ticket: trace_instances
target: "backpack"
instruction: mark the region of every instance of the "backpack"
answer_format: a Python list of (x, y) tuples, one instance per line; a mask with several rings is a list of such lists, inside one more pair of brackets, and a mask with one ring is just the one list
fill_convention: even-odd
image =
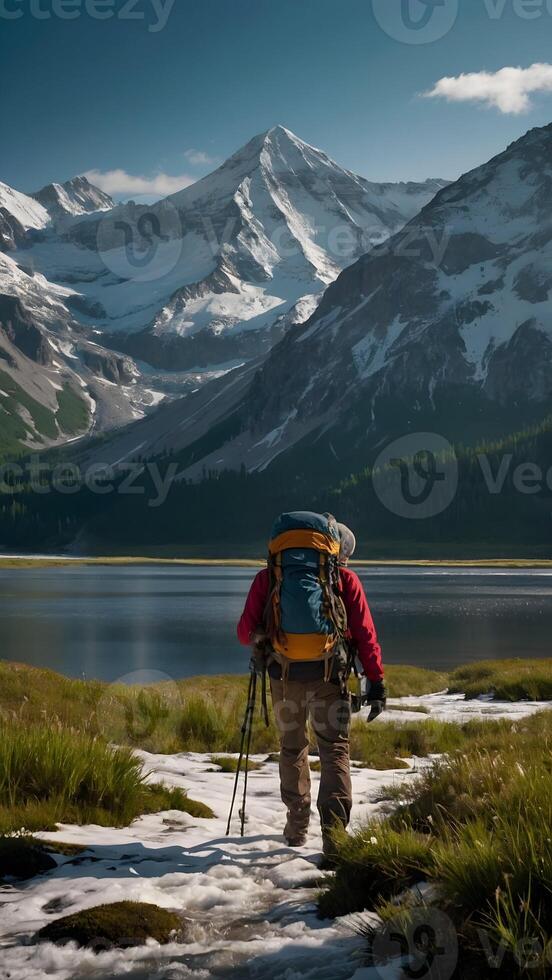
[(273, 526), (269, 545), (268, 566), (270, 573), (270, 589), (265, 615), (265, 630), (271, 645), (271, 655), (282, 666), (282, 676), (285, 682), (292, 662), (324, 661), (324, 679), (329, 681), (334, 657), (343, 650), (347, 625), (347, 616), (340, 590), (338, 560), (340, 545), (340, 537), (335, 518), (329, 514), (317, 514), (306, 510), (281, 514)]

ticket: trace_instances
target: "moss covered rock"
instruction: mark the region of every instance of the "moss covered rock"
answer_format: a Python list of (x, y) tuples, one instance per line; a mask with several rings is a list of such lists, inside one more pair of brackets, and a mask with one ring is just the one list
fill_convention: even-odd
[(180, 938), (182, 930), (182, 920), (174, 913), (151, 904), (132, 902), (122, 902), (91, 908), (53, 921), (39, 931), (37, 938), (42, 941), (47, 941), (62, 944), (73, 941), (82, 947), (88, 946), (93, 948), (126, 947), (143, 945), (149, 939), (153, 939), (162, 944)]
[(54, 869), (57, 865), (56, 861), (47, 850), (47, 845), (41, 843), (30, 837), (8, 837), (0, 837), (0, 881), (12, 879), (21, 880), (27, 880), (37, 875)]

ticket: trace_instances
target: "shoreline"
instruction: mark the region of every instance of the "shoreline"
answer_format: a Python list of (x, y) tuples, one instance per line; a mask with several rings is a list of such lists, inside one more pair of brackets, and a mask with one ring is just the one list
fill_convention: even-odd
[[(166, 558), (126, 556), (105, 556), (19, 555), (0, 554), (0, 569), (16, 568), (65, 567), (74, 565), (89, 566), (157, 566), (202, 566), (248, 568), (260, 568), (265, 566), (266, 562), (264, 558), (213, 558), (191, 557)], [(402, 568), (432, 568), (530, 569), (552, 569), (552, 559), (510, 558), (478, 558), (474, 559), (362, 559), (350, 563), (352, 568), (391, 567)]]

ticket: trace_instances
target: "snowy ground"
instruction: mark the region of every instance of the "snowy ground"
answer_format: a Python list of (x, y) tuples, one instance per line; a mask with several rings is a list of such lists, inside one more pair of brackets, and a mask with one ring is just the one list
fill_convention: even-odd
[[(216, 819), (197, 819), (176, 811), (140, 818), (128, 829), (63, 826), (55, 837), (61, 841), (86, 845), (88, 852), (73, 860), (60, 857), (57, 870), (23, 885), (0, 887), (0, 980), (83, 980), (89, 978), (131, 977), (135, 980), (195, 978), (203, 980), (229, 977), (250, 980), (394, 980), (399, 971), (392, 966), (374, 971), (361, 966), (362, 943), (347, 920), (319, 921), (315, 905), (320, 849), (319, 823), (314, 812), (307, 846), (299, 852), (286, 847), (281, 834), (285, 815), (279, 799), (277, 763), (268, 763), (250, 774), (246, 836), (239, 838), (237, 806), (232, 837), (224, 837), (234, 775), (219, 772), (206, 755), (185, 753), (171, 757), (142, 754), (151, 779), (186, 788), (192, 797), (212, 805)], [(103, 903), (125, 900), (147, 901), (185, 914), (189, 938), (187, 943), (109, 951), (97, 954), (71, 946), (32, 945), (33, 934), (53, 918)], [(382, 786), (413, 780), (423, 762), (413, 759), (411, 769), (381, 771), (353, 768), (354, 825), (381, 810)], [(432, 717), (463, 718), (467, 715), (519, 716), (545, 706), (528, 704), (500, 705), (482, 701), (465, 703), (461, 698), (442, 694), (401, 700), (429, 707)], [(397, 720), (424, 720), (428, 715), (396, 711)], [(313, 799), (320, 777), (313, 771)]]
[[(400, 699), (391, 699), (386, 714), (379, 719), (380, 723), (389, 722), (408, 722), (430, 718), (441, 721), (453, 721), (461, 723), (476, 719), (505, 719), (516, 720), (550, 707), (549, 702), (506, 702), (496, 701), (490, 696), (481, 696), (473, 700), (465, 700), (463, 694), (449, 694), (443, 692), (430, 695), (405, 697)], [(427, 714), (404, 710), (405, 706), (426, 708)], [(366, 716), (369, 712), (363, 709), (362, 715)], [(393, 710), (394, 705), (401, 706), (397, 710)]]

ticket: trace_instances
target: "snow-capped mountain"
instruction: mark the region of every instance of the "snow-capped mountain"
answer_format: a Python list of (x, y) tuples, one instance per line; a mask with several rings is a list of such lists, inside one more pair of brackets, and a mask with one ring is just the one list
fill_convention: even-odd
[(77, 176), (62, 184), (52, 183), (47, 185), (32, 195), (47, 211), (51, 218), (55, 220), (69, 215), (74, 217), (94, 212), (110, 210), (116, 205), (110, 196), (97, 187), (91, 184), (85, 176)]
[(113, 209), (115, 205), (112, 199), (100, 189), (91, 184), (85, 176), (78, 176), (61, 184), (51, 183), (30, 196), (14, 189), (0, 181), (0, 251), (10, 251), (20, 246), (27, 249), (36, 241), (55, 235), (55, 224), (61, 220)]
[[(351, 262), (401, 227), (444, 185), (444, 181), (428, 181), (422, 184), (374, 184), (338, 166), (333, 160), (279, 125), (250, 141), (213, 173), (164, 201), (178, 210), (182, 229), (183, 269), (195, 267), (195, 279), (176, 290), (146, 329), (145, 336), (160, 338), (159, 350), (187, 365), (230, 356), (245, 356), (261, 352), (279, 338), (288, 322), (297, 323), (313, 309), (326, 286)], [(143, 335), (131, 342), (131, 349), (140, 354)]]
[(265, 468), (276, 460), (283, 466), (292, 453), (296, 467), (334, 466), (338, 473), (369, 464), (383, 441), (410, 431), (433, 431), (460, 441), (501, 433), (543, 416), (552, 405), (552, 125), (530, 132), (499, 155), (442, 190), (403, 230), (343, 271), (330, 287), (310, 319), (289, 332), (261, 365), (238, 370), (187, 399), (169, 405), (113, 441), (114, 459), (140, 441), (142, 455), (172, 448), (181, 452), (184, 473), (196, 476), (204, 466), (214, 469), (244, 465), (251, 470)]
[[(0, 455), (25, 449), (37, 449), (64, 442), (93, 430), (99, 432), (138, 418), (162, 397), (140, 374), (131, 358), (100, 346), (98, 335), (92, 330), (86, 331), (74, 316), (82, 298), (71, 287), (56, 284), (34, 270), (31, 255), (34, 241), (55, 241), (53, 215), (37, 200), (0, 184)], [(89, 203), (100, 201), (90, 184)], [(68, 182), (82, 189), (78, 182)]]
[(19, 245), (24, 245), (26, 241), (26, 234), (31, 229), (44, 229), (50, 223), (50, 216), (45, 208), (32, 198), (0, 182), (0, 251), (14, 250)]
[[(108, 345), (126, 351), (155, 366), (175, 370), (246, 359), (268, 350), (288, 326), (311, 312), (324, 289), (348, 263), (404, 225), (445, 183), (431, 180), (420, 184), (375, 184), (348, 172), (280, 126), (254, 138), (213, 173), (155, 205), (128, 204), (68, 222), (54, 240), (46, 235), (26, 249), (25, 261), (56, 283), (69, 284), (81, 295), (80, 305), (83, 323), (103, 331)], [(48, 196), (42, 191), (38, 198), (48, 206)]]
[[(264, 355), (289, 330), (295, 331), (314, 311), (324, 290), (347, 264), (403, 226), (446, 182), (375, 184), (348, 172), (280, 126), (254, 138), (212, 174), (155, 205), (115, 205), (110, 197), (83, 177), (48, 185), (30, 197), (0, 184), (0, 343), (12, 381), (54, 413), (54, 422), (48, 428), (50, 442), (63, 441), (64, 432), (55, 421), (58, 387), (67, 383), (87, 408), (81, 429), (103, 431), (141, 416), (167, 394), (184, 393), (242, 363)], [(45, 444), (44, 434), (33, 428), (32, 415), (23, 439), (24, 445)], [(17, 412), (24, 415), (22, 395)]]
[(8, 255), (0, 253), (0, 456), (7, 452), (48, 447), (94, 431), (99, 433), (140, 417), (162, 397), (141, 375), (131, 358), (106, 349), (84, 333), (71, 312), (72, 294), (70, 289), (49, 283), (43, 276), (25, 271)]

